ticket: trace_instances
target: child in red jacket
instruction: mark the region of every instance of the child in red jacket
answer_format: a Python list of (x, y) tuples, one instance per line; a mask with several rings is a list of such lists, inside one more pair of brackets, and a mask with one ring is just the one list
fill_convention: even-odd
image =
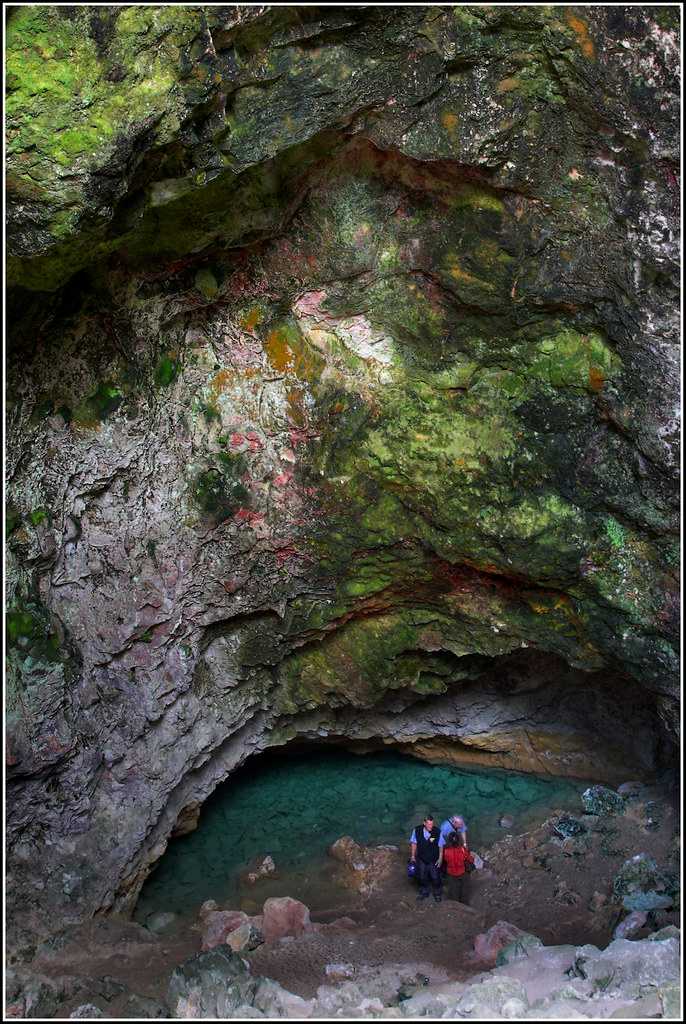
[(445, 846), (442, 851), (447, 870), (446, 880), (449, 898), (466, 903), (465, 894), (466, 864), (474, 864), (474, 858), (465, 844), (463, 836), (460, 832), (453, 832), (448, 837)]

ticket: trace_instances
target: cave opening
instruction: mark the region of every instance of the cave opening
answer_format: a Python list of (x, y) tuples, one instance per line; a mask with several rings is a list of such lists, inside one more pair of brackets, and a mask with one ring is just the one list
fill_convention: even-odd
[[(336, 745), (329, 740), (320, 743), (298, 741), (249, 759), (212, 793), (203, 805), (196, 829), (171, 841), (142, 888), (133, 916), (141, 924), (157, 914), (170, 912), (182, 918), (196, 916), (203, 901), (211, 900), (255, 913), (267, 897), (288, 895), (304, 902), (315, 912), (345, 903), (345, 894), (336, 879), (336, 864), (327, 851), (335, 841), (346, 834), (362, 845), (397, 845), (400, 871), (412, 828), (430, 811), (439, 823), (452, 813), (463, 814), (468, 825), (470, 845), (478, 851), (508, 833), (521, 834), (555, 810), (579, 811), (581, 791), (589, 784), (581, 780), (500, 770), (431, 763), (394, 749), (377, 750), (372, 743)], [(259, 877), (259, 866), (268, 855), (276, 867)], [(257, 871), (257, 882), (248, 876)]]

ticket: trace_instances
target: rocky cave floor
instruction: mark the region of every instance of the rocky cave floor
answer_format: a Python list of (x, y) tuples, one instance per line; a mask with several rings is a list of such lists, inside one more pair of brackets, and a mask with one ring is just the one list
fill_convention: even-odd
[[(633, 785), (620, 813), (554, 815), (523, 835), (506, 835), (483, 854), (485, 868), (469, 877), (469, 906), (446, 899), (417, 904), (415, 889), (405, 876), (405, 846), (384, 859), (389, 868), (383, 878), (371, 850), (364, 850), (368, 870), (349, 873), (358, 889), (341, 886), (339, 905), (311, 913), (311, 923), (302, 934), (286, 936), (241, 951), (253, 977), (268, 977), (305, 1001), (319, 996), (317, 1015), (330, 1002), (330, 1016), (342, 1016), (406, 1015), (411, 1005), (401, 1002), (426, 985), (426, 994), (449, 982), (463, 982), (494, 966), (499, 944), (474, 941), (502, 921), (539, 938), (546, 947), (593, 945), (605, 950), (628, 909), (622, 907), (622, 892), (638, 893), (644, 904), (666, 902), (643, 890), (665, 889), (647, 873), (626, 873), (626, 862), (640, 854), (654, 859), (662, 878), (679, 873), (678, 797), (674, 789)], [(78, 1016), (114, 1017), (212, 1016), (191, 999), (183, 1013), (169, 1002), (169, 980), (176, 967), (213, 945), (206, 912), (193, 923), (177, 920), (159, 935), (131, 921), (102, 917), (42, 944), (31, 960), (9, 964), (7, 1016), (67, 1018), (81, 1006)], [(679, 922), (678, 896), (670, 909), (653, 908), (640, 916), (623, 937), (638, 941)], [(299, 1016), (313, 1013), (296, 999), (294, 1006), (279, 1002), (268, 1013), (251, 1007), (248, 1016)], [(673, 1016), (654, 997), (634, 1011), (637, 1016)], [(361, 985), (368, 1002), (350, 1006), (351, 979)], [(260, 901), (259, 880), (242, 908), (250, 912)], [(621, 998), (615, 1016), (624, 1016)], [(625, 888), (617, 883), (624, 870)], [(359, 893), (371, 884), (372, 892)]]

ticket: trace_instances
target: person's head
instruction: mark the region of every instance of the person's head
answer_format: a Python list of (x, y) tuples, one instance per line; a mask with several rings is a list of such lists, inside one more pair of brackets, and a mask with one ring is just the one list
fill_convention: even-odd
[(451, 832), (447, 837), (446, 841), (448, 846), (453, 847), (460, 845), (460, 839), (459, 834), (455, 832)]
[(451, 815), (450, 821), (453, 826), (456, 830), (464, 830), (464, 820), (461, 816), (457, 815)]
[(428, 814), (423, 820), (423, 824), (425, 828), (429, 831), (434, 828), (434, 818), (432, 814)]

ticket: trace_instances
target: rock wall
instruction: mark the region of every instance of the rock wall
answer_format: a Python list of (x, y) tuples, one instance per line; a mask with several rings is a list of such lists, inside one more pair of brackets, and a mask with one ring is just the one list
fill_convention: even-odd
[(420, 756), (614, 780), (658, 768), (669, 757), (677, 726), (678, 102), (677, 13), (666, 7), (385, 8), (37, 7), (14, 8), (8, 23), (8, 636), (9, 881), (14, 924), (33, 933), (110, 908), (128, 910), (171, 833), (246, 756), (295, 738), (398, 744)]

